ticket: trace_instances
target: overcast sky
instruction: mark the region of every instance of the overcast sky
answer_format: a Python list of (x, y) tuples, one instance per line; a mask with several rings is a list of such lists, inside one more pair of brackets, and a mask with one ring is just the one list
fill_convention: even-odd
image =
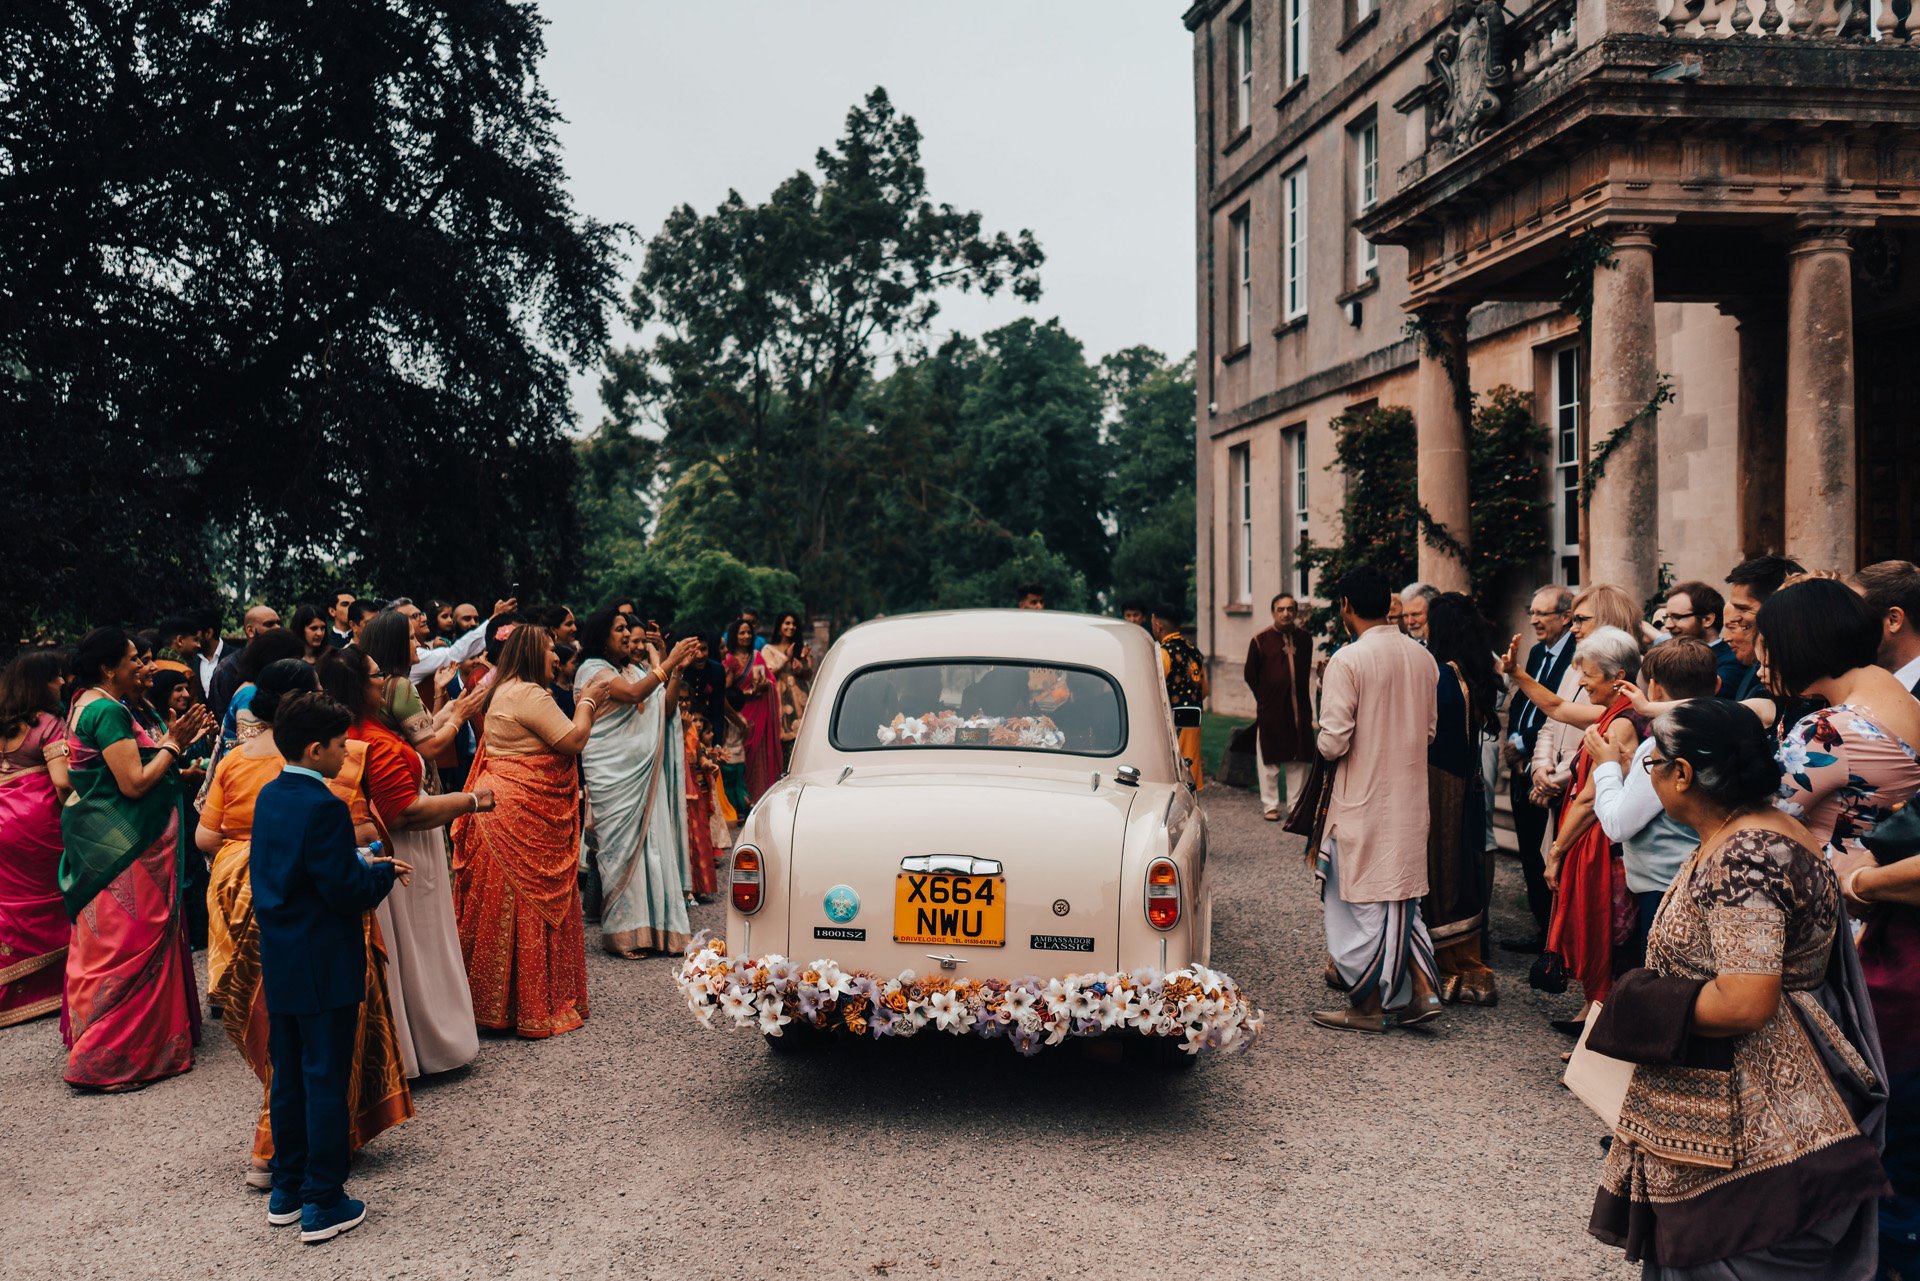
[[(1025, 314), (1059, 318), (1094, 357), (1140, 342), (1180, 356), (1194, 348), (1192, 49), (1177, 0), (540, 0), (550, 49), (542, 77), (567, 120), (561, 131), (567, 175), (582, 212), (636, 229), (625, 280), (636, 273), (644, 244), (680, 202), (707, 213), (733, 188), (754, 203), (840, 135), (847, 110), (878, 84), (919, 124), (931, 198), (983, 213), (988, 231), (1032, 229), (1047, 255), (1038, 304), (955, 296), (943, 306), (939, 326), (975, 335)], [(601, 417), (590, 379), (579, 381), (575, 400), (589, 426)]]

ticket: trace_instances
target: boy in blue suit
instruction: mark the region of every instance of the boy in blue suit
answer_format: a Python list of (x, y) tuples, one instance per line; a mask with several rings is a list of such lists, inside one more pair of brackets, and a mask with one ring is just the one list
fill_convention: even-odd
[(357, 1020), (367, 981), (363, 916), (386, 896), (397, 877), (404, 883), (412, 868), (387, 857), (363, 860), (357, 849), (348, 807), (325, 784), (345, 765), (349, 712), (326, 695), (308, 693), (283, 701), (273, 721), (274, 743), (288, 763), (282, 774), (262, 788), (255, 806), (249, 872), (257, 927), (273, 1074), (269, 1102), (274, 1153), (268, 1220), (276, 1226), (300, 1222), (305, 1244), (330, 1239), (364, 1221), (366, 1206), (343, 1192), (350, 1154), (348, 1091)]

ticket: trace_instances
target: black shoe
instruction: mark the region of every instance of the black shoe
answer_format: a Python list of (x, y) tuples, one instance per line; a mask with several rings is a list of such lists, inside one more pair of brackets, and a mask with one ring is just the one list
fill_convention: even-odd
[(1525, 938), (1502, 940), (1499, 945), (1502, 951), (1519, 954), (1539, 954), (1544, 950), (1545, 940), (1543, 936), (1537, 935)]
[(1566, 1035), (1577, 1037), (1585, 1030), (1586, 1024), (1585, 1019), (1552, 1019), (1549, 1024), (1553, 1029)]

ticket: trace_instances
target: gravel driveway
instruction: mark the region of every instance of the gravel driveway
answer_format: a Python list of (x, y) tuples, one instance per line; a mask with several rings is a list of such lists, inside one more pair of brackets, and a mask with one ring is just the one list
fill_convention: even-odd
[[(1073, 1045), (1022, 1061), (1003, 1044), (935, 1039), (837, 1047), (810, 1059), (771, 1058), (755, 1035), (700, 1032), (672, 989), (669, 961), (622, 962), (590, 951), (592, 1018), (584, 1030), (543, 1044), (486, 1038), (473, 1068), (416, 1089), (416, 1119), (378, 1139), (357, 1159), (349, 1187), (371, 1206), (365, 1226), (316, 1248), (265, 1222), (265, 1198), (240, 1186), (258, 1085), (213, 1023), (191, 1074), (127, 1096), (80, 1095), (65, 1085), (55, 1019), (0, 1032), (0, 1278), (596, 1276), (698, 1278), (1032, 1277), (1625, 1278), (1637, 1272), (1585, 1235), (1602, 1127), (1556, 1083), (1564, 1040), (1545, 1025), (1578, 1000), (1536, 997), (1515, 958), (1501, 957), (1502, 1005), (1492, 1010), (1453, 1008), (1436, 1029), (1372, 1037), (1313, 1028), (1305, 1011), (1326, 1004), (1318, 907), (1296, 840), (1263, 823), (1250, 795), (1216, 786), (1204, 793), (1215, 853), (1215, 963), (1255, 992), (1269, 1018), (1254, 1050), (1179, 1073), (1092, 1058)], [(1523, 910), (1516, 867), (1502, 859), (1495, 933), (1516, 933)], [(703, 908), (695, 925), (719, 925), (720, 909)]]

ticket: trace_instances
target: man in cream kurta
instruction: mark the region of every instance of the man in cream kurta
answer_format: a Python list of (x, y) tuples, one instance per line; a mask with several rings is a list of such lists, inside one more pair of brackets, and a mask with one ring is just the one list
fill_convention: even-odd
[(1391, 591), (1379, 572), (1362, 568), (1343, 579), (1336, 593), (1343, 622), (1355, 639), (1332, 656), (1323, 678), (1318, 749), (1328, 761), (1338, 761), (1316, 870), (1323, 878), (1322, 897), (1329, 952), (1351, 1005), (1347, 1009), (1314, 1013), (1313, 1020), (1323, 1026), (1377, 1032), (1431, 1019), (1440, 1012), (1432, 944), (1420, 915), (1420, 899), (1428, 892), (1427, 863), (1428, 832), (1427, 749), (1436, 732), (1438, 668), (1426, 649), (1386, 622)]

